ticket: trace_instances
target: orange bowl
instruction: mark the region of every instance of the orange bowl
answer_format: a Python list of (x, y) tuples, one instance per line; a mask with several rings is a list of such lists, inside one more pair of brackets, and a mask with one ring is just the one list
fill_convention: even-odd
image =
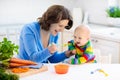
[(69, 66), (66, 64), (58, 64), (54, 66), (55, 68), (55, 72), (59, 74), (64, 74), (68, 72)]

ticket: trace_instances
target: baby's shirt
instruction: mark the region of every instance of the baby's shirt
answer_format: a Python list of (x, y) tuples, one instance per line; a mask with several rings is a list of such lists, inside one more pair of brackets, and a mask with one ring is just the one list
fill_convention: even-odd
[(80, 64), (88, 62), (93, 61), (95, 57), (93, 53), (93, 50), (90, 40), (83, 46), (77, 46), (74, 42), (73, 40), (72, 40), (68, 42), (68, 49), (71, 50), (76, 50), (77, 55), (76, 53), (75, 58), (72, 58), (71, 60), (71, 64)]

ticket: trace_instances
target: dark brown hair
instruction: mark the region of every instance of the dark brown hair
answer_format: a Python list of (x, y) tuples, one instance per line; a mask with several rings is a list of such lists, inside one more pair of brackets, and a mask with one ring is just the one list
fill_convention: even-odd
[(40, 23), (42, 29), (46, 30), (47, 32), (49, 29), (51, 24), (56, 23), (57, 23), (62, 20), (67, 19), (69, 20), (68, 24), (69, 25), (64, 28), (69, 29), (72, 27), (73, 23), (72, 16), (71, 17), (69, 10), (68, 12), (68, 8), (67, 10), (64, 6), (60, 5), (54, 5), (50, 7), (49, 7), (46, 12), (41, 16), (43, 17), (38, 18), (38, 22)]

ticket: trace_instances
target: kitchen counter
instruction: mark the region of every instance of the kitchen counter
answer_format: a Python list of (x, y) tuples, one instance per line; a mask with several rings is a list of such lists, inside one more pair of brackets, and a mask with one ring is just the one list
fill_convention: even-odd
[(91, 33), (93, 37), (97, 37), (103, 39), (110, 40), (111, 41), (120, 42), (120, 27), (111, 27), (102, 25), (90, 24), (89, 25), (91, 29), (91, 32), (93, 33)]

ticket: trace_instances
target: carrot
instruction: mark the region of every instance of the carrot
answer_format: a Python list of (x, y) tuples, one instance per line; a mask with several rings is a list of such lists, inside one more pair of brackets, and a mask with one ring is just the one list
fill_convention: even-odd
[(11, 58), (10, 61), (10, 63), (16, 63), (29, 65), (35, 65), (38, 64), (34, 62), (29, 60), (24, 60), (16, 58)]
[(29, 68), (14, 68), (10, 70), (14, 73), (21, 73), (29, 71)]
[(14, 63), (9, 63), (9, 66), (10, 68), (23, 66), (28, 66), (26, 64)]

